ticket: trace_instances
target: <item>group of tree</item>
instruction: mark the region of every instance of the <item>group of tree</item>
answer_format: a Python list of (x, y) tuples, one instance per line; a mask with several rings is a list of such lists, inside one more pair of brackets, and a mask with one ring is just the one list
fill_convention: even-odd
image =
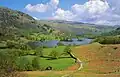
[(98, 42), (102, 44), (120, 44), (120, 36), (102, 36), (100, 37), (95, 39), (94, 42)]
[(16, 63), (17, 69), (17, 70), (22, 71), (32, 71), (41, 70), (40, 65), (40, 57), (36, 57), (31, 61), (26, 57), (20, 57), (20, 62), (18, 63), (19, 62)]
[(58, 59), (60, 57), (60, 53), (55, 50), (53, 50), (48, 56), (52, 57), (50, 58), (53, 59)]
[(103, 33), (100, 35), (105, 36), (113, 36), (120, 35), (120, 27), (118, 27), (118, 28), (112, 31)]
[(7, 53), (0, 51), (0, 77), (26, 77), (28, 76), (22, 73), (19, 73), (17, 69), (17, 67), (15, 63), (15, 59), (16, 57)]
[(70, 46), (66, 46), (64, 50), (63, 49), (63, 53), (57, 52), (59, 51), (54, 50), (47, 56), (49, 56), (53, 59), (59, 59), (61, 57), (59, 56), (66, 55), (64, 56), (70, 55), (71, 58), (74, 58), (72, 54), (72, 50), (71, 50)]

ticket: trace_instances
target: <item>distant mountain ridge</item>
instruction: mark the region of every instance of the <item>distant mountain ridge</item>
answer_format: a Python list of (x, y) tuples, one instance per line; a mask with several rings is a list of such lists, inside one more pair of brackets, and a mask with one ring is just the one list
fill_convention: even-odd
[(38, 23), (44, 24), (45, 23), (49, 25), (55, 29), (60, 30), (60, 31), (70, 33), (79, 34), (83, 33), (82, 34), (84, 33), (89, 34), (93, 34), (91, 33), (95, 34), (99, 34), (104, 32), (108, 32), (116, 28), (116, 27), (104, 25), (98, 25), (86, 23), (71, 21), (57, 20), (38, 20)]
[[(115, 27), (107, 26), (97, 25), (97, 26), (93, 24), (84, 23), (80, 22), (69, 21), (57, 20), (36, 20), (32, 17), (29, 15), (19, 11), (10, 9), (9, 8), (1, 7), (0, 8), (0, 37), (5, 37), (7, 35), (17, 35), (22, 36), (27, 35), (33, 33), (37, 33), (46, 34), (50, 32), (47, 32), (51, 29), (53, 29), (57, 32), (61, 32), (64, 33), (62, 32), (69, 34), (99, 34), (103, 32), (108, 32), (114, 29), (115, 29)], [(46, 24), (47, 26), (44, 25)], [(8, 38), (7, 36), (6, 38)]]

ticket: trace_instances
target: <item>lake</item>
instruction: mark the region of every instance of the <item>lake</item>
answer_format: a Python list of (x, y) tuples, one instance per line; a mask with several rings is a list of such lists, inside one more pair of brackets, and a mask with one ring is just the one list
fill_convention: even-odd
[(77, 41), (79, 40), (75, 38), (71, 39), (74, 40), (70, 42), (68, 41), (63, 41), (55, 40), (51, 40), (40, 42), (42, 41), (29, 42), (28, 44), (32, 47), (34, 47), (32, 48), (42, 46), (49, 47), (53, 47), (58, 46), (58, 43), (60, 43), (67, 46), (68, 45), (82, 45), (89, 44), (93, 39), (84, 38), (82, 41)]

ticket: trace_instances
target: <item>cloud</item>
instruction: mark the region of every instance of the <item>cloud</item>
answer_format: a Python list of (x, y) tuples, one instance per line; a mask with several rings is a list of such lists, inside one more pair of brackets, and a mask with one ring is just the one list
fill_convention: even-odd
[(51, 0), (49, 4), (50, 4), (50, 6), (56, 9), (59, 3), (59, 0)]
[[(109, 7), (108, 3), (106, 1), (104, 2), (100, 0), (91, 0), (82, 5), (76, 4), (75, 4), (72, 6), (70, 11), (61, 10), (63, 11), (58, 13), (60, 14), (56, 13), (57, 12), (59, 11), (57, 10), (54, 15), (54, 18), (58, 18), (60, 19), (63, 18), (61, 19), (65, 18), (63, 19), (70, 18), (67, 20), (72, 19), (70, 20), (80, 21), (89, 22), (95, 20), (97, 17), (98, 19), (100, 15), (108, 11)], [(70, 13), (66, 15), (67, 14), (63, 14), (66, 13), (66, 12)]]
[(40, 20), (40, 19), (36, 17), (32, 17), (36, 20)]
[(51, 1), (45, 4), (40, 3), (42, 4), (37, 4), (35, 5), (29, 4), (25, 6), (25, 9), (30, 12), (45, 12), (49, 11), (53, 9), (56, 9), (59, 3), (59, 0), (51, 0)]
[(33, 5), (29, 4), (24, 8), (31, 12), (46, 12), (48, 9), (48, 5), (41, 4)]
[(30, 4), (26, 5), (25, 9), (26, 9), (30, 12), (36, 12), (40, 13), (40, 14), (44, 12), (46, 14), (51, 13), (51, 17), (49, 18), (53, 19), (64, 20), (73, 21), (84, 22), (88, 23), (101, 24), (112, 25), (116, 25), (120, 24), (120, 0), (88, 0), (90, 1), (83, 3), (85, 4), (76, 4), (72, 5), (70, 10), (64, 10), (63, 8), (59, 7), (58, 8), (59, 2), (59, 0), (49, 0), (51, 1), (45, 4), (38, 4), (34, 5)]
[(63, 10), (62, 8), (62, 12), (58, 7), (58, 9), (54, 14), (54, 18), (57, 19), (71, 20), (76, 21), (89, 23), (100, 24), (113, 25), (120, 24), (120, 9), (119, 4), (120, 6), (120, 0), (107, 0), (109, 1), (103, 0), (89, 0), (89, 1), (85, 3), (82, 5), (78, 4), (74, 4), (71, 8), (71, 10)]
[(109, 0), (109, 4), (112, 9), (112, 12), (116, 14), (120, 14), (120, 0)]
[(70, 20), (74, 19), (75, 15), (73, 15), (73, 13), (68, 10), (64, 11), (63, 9), (59, 8), (58, 8), (53, 15), (54, 15), (54, 19), (66, 20)]

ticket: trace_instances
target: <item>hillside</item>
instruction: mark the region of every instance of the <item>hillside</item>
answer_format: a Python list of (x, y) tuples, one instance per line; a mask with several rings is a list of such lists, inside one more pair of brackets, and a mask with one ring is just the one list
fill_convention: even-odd
[(70, 77), (119, 77), (120, 75), (120, 66), (119, 68), (120, 64), (120, 47), (119, 43), (117, 46), (117, 44), (113, 45), (104, 45), (97, 43), (92, 43), (94, 44), (85, 45), (81, 46), (73, 47), (73, 51), (74, 55), (80, 59), (83, 63), (83, 69), (82, 67), (81, 71), (76, 71), (78, 72), (72, 73), (74, 72), (69, 70), (61, 71), (45, 71), (41, 72), (37, 71), (31, 72), (24, 72), (28, 74), (28, 76), (33, 77), (63, 77), (65, 75), (70, 75)]
[(12, 10), (8, 8), (2, 7), (0, 7), (0, 35), (1, 39), (7, 39), (11, 37), (11, 39), (14, 37), (18, 36), (23, 37), (27, 36), (34, 33), (41, 34), (48, 34), (54, 31), (54, 34), (61, 32), (62, 34), (63, 32), (67, 34), (80, 35), (88, 34), (92, 35), (95, 34), (93, 35), (98, 35), (103, 32), (108, 32), (114, 29), (115, 27), (106, 26), (90, 24), (78, 22), (68, 21), (52, 20), (43, 20), (37, 21), (33, 18), (27, 14), (24, 13), (16, 10)]
[(49, 25), (55, 29), (56, 29), (62, 32), (68, 33), (79, 34), (77, 35), (86, 34), (99, 34), (104, 32), (108, 32), (114, 29), (115, 29), (115, 27), (104, 25), (99, 25), (84, 23), (78, 22), (68, 21), (54, 20), (39, 20), (38, 23), (44, 24), (45, 23)]
[(109, 32), (102, 33), (101, 35), (108, 36), (113, 36), (120, 35), (120, 27), (116, 28), (116, 29)]
[[(9, 38), (16, 35), (17, 36), (23, 36), (27, 35), (31, 33), (47, 33), (47, 32), (42, 25), (38, 24), (40, 25), (37, 24), (35, 19), (34, 19), (30, 16), (29, 15), (22, 12), (16, 10), (12, 10), (8, 8), (2, 7), (0, 7), (0, 35), (1, 39), (9, 39), (7, 38), (11, 39)], [(10, 37), (8, 37), (9, 35)]]
[(104, 45), (96, 43), (94, 43), (93, 44), (77, 47), (74, 49), (74, 54), (81, 59), (84, 63), (84, 69), (83, 67), (82, 72), (90, 73), (101, 74), (119, 74), (120, 72), (119, 68), (120, 62), (120, 57), (119, 55), (120, 51), (119, 53), (120, 48), (119, 45), (120, 47), (119, 43), (118, 45)]

